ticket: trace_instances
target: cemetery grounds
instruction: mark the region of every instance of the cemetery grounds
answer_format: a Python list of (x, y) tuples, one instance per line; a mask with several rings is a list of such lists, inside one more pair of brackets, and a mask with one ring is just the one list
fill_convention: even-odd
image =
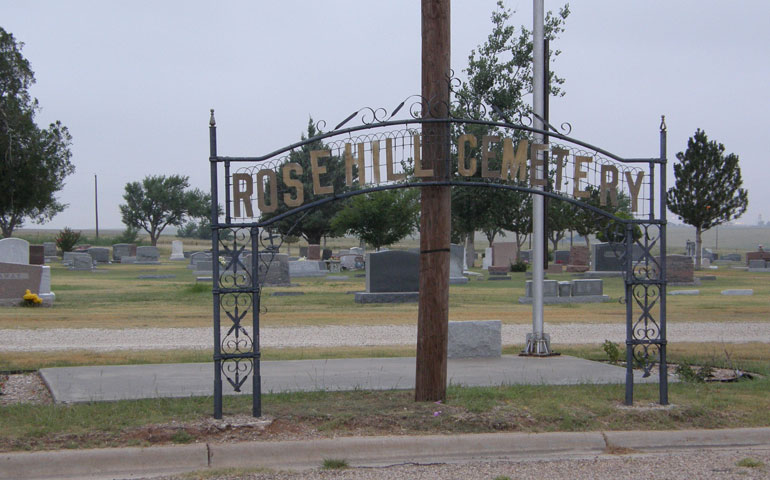
[[(680, 365), (694, 365), (685, 381), (670, 384), (670, 407), (657, 406), (657, 385), (636, 385), (634, 407), (623, 407), (623, 385), (531, 386), (505, 386), (489, 388), (464, 388), (450, 386), (445, 404), (414, 403), (412, 391), (355, 392), (269, 393), (262, 396), (266, 422), (255, 422), (249, 417), (251, 396), (225, 397), (225, 422), (211, 418), (212, 398), (161, 399), (53, 406), (34, 372), (42, 367), (116, 364), (210, 362), (211, 348), (90, 350), (85, 336), (81, 349), (12, 352), (0, 348), (0, 373), (10, 375), (0, 398), (0, 451), (266, 439), (288, 439), (346, 435), (421, 434), (510, 431), (526, 432), (709, 428), (770, 426), (770, 342), (745, 338), (739, 342), (711, 341), (679, 341), (669, 333), (670, 372)], [(181, 332), (203, 328), (211, 338), (211, 285), (195, 282), (186, 262), (169, 262), (171, 237), (161, 237), (161, 265), (100, 265), (95, 272), (69, 271), (59, 263), (52, 265), (52, 290), (57, 295), (54, 308), (5, 308), (0, 311), (0, 329), (19, 330), (31, 338), (51, 329), (75, 329), (75, 333), (103, 329), (116, 338), (126, 329), (171, 329), (164, 332)], [(416, 326), (417, 304), (355, 304), (351, 292), (364, 290), (364, 279), (350, 272), (347, 279), (298, 278), (295, 287), (263, 289), (261, 327), (277, 329), (324, 327)], [(697, 334), (700, 328), (734, 330), (750, 324), (770, 332), (770, 274), (732, 270), (729, 265), (695, 274), (717, 276), (697, 287), (700, 296), (668, 296), (668, 326), (686, 325)], [(561, 331), (580, 332), (582, 326), (604, 326), (621, 340), (625, 333), (625, 306), (619, 301), (624, 291), (621, 278), (604, 278), (604, 292), (612, 301), (600, 304), (545, 305), (546, 328), (558, 353), (609, 362), (613, 350), (605, 348), (604, 338), (563, 338)], [(450, 286), (450, 320), (501, 320), (504, 325), (531, 325), (531, 306), (517, 303), (524, 294), (524, 273), (511, 273), (512, 281), (471, 280), (468, 284)], [(262, 360), (357, 357), (414, 356), (414, 342), (391, 345), (262, 347)], [(700, 366), (714, 368), (717, 373), (750, 372), (752, 380), (700, 382), (696, 375)], [(753, 250), (741, 233), (734, 239), (723, 228), (720, 252)], [(753, 289), (753, 296), (722, 296), (722, 289)], [(522, 348), (523, 336), (518, 343), (504, 343), (503, 354), (516, 354)], [(209, 243), (185, 241), (185, 251), (207, 249)], [(271, 296), (276, 289), (304, 291), (302, 296)], [(331, 241), (329, 247), (352, 246), (353, 239)], [(14, 401), (7, 392), (15, 387), (25, 392)], [(572, 274), (548, 275), (548, 279), (569, 280)], [(21, 386), (11, 385), (13, 379), (24, 379)], [(622, 361), (624, 346), (616, 340)], [(760, 236), (766, 239), (770, 230), (764, 229)], [(413, 239), (400, 246), (411, 248)]]

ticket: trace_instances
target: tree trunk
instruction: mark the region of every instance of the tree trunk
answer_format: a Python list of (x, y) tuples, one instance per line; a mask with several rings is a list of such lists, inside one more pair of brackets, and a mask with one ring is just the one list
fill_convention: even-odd
[(701, 270), (702, 240), (701, 236), (702, 232), (702, 228), (700, 226), (696, 226), (696, 253), (695, 270)]

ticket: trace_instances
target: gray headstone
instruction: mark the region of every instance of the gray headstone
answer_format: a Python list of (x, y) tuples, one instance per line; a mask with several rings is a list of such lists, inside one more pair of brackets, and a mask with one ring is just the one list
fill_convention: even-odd
[(196, 264), (201, 261), (211, 261), (212, 257), (211, 253), (205, 252), (192, 252), (189, 257), (189, 262), (188, 269), (195, 270), (196, 268)]
[(360, 269), (364, 267), (364, 262), (363, 257), (354, 253), (349, 253), (345, 254), (340, 254), (340, 263), (342, 268), (346, 270), (356, 270)]
[(571, 294), (572, 287), (572, 283), (569, 281), (560, 281), (558, 284), (558, 293), (559, 297), (569, 297)]
[(113, 244), (112, 247), (113, 257), (113, 261), (123, 263), (121, 261), (122, 257), (127, 256), (136, 256), (136, 251), (137, 247), (136, 244), (120, 243), (118, 244)]
[(572, 281), (572, 296), (582, 296), (603, 295), (603, 279), (577, 279)]
[(93, 258), (94, 262), (101, 263), (110, 263), (110, 250), (105, 247), (89, 247), (86, 252)]
[(137, 247), (136, 256), (136, 264), (155, 264), (159, 263), (159, 253), (157, 247), (151, 246), (141, 246)]
[(45, 242), (43, 243), (44, 251), (44, 256), (49, 257), (53, 257), (57, 256), (57, 248), (55, 242)]
[(749, 261), (749, 268), (754, 269), (754, 268), (761, 269), (767, 268), (767, 264), (766, 260), (762, 259), (755, 259)]
[[(271, 286), (287, 286), (291, 285), (288, 258), (288, 254), (282, 254), (260, 253), (260, 257), (258, 263), (258, 272), (260, 285)], [(247, 262), (247, 268), (250, 268), (250, 262)]]
[(178, 240), (174, 240), (171, 245), (172, 249), (171, 254), (169, 259), (173, 261), (185, 260), (183, 248), (183, 242)]
[(531, 255), (532, 251), (530, 250), (523, 250), (519, 252), (519, 256), (522, 261), (529, 262), (531, 261)]
[(300, 277), (317, 277), (326, 276), (328, 273), (325, 262), (321, 260), (299, 260), (297, 261), (292, 261), (288, 262), (290, 276), (291, 278)]
[(366, 255), (366, 291), (371, 293), (380, 292), (419, 292), (419, 253), (393, 250), (391, 251), (371, 253)]
[(722, 260), (729, 261), (741, 261), (742, 258), (740, 254), (736, 253), (732, 253), (734, 254), (728, 254), (721, 257)]
[(467, 278), (463, 276), (463, 265), (465, 253), (465, 249), (462, 245), (452, 244), (450, 246), (450, 284), (463, 284), (468, 282)]
[[(558, 296), (559, 290), (559, 282), (555, 280), (543, 280), (543, 297), (554, 297)], [(525, 297), (532, 297), (532, 280), (527, 280), (525, 284)]]
[[(261, 286), (291, 286), (291, 278), (289, 268), (288, 254), (277, 254), (261, 252), (257, 261), (258, 269), (258, 281)], [(251, 254), (244, 256), (243, 262), (248, 273), (252, 274)]]
[(494, 321), (449, 321), (448, 326), (448, 341), (447, 358), (496, 357), (501, 356), (501, 323), (498, 319)]
[(30, 244), (25, 240), (18, 238), (11, 237), (9, 238), (0, 239), (0, 262), (4, 263), (29, 264), (29, 248)]
[(723, 295), (730, 296), (744, 296), (744, 295), (748, 296), (753, 295), (753, 289), (728, 289), (730, 290), (725, 290), (721, 291), (722, 296)]
[(93, 269), (94, 261), (90, 254), (86, 253), (73, 253), (71, 259), (72, 257), (72, 264), (71, 269), (78, 270), (89, 271)]
[(62, 263), (67, 266), (72, 266), (73, 262), (73, 256), (77, 253), (75, 252), (63, 252), (63, 259)]
[(669, 295), (688, 295), (686, 296), (695, 295), (699, 295), (700, 291), (696, 289), (694, 290), (674, 290), (666, 293)]
[(136, 256), (122, 256), (120, 260), (121, 265), (122, 264), (135, 264), (136, 262)]
[(213, 271), (213, 263), (211, 259), (205, 260), (207, 259), (202, 259), (195, 263), (194, 275), (198, 276), (202, 276), (211, 275)]

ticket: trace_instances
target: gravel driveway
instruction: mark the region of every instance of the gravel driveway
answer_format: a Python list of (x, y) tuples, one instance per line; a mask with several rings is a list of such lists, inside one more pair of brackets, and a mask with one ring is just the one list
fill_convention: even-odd
[[(96, 351), (129, 350), (201, 349), (213, 349), (212, 329), (208, 328), (152, 328), (106, 329), (82, 328), (78, 329), (0, 329), (0, 351), (48, 351), (81, 349)], [(279, 348), (296, 347), (415, 345), (417, 332), (415, 326), (396, 326), (390, 325), (358, 326), (339, 326), (262, 328), (260, 332), (261, 346)], [(718, 342), (733, 343), (756, 342), (770, 343), (770, 323), (668, 323), (668, 342)], [(553, 345), (576, 344), (602, 344), (605, 339), (620, 343), (625, 342), (625, 326), (621, 324), (546, 324), (546, 333), (550, 333)], [(525, 337), (531, 330), (531, 325), (502, 325), (502, 341), (504, 345), (524, 343)]]

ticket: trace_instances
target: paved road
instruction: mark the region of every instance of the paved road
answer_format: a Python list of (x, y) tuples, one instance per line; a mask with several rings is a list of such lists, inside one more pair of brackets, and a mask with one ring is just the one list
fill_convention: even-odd
[[(211, 328), (152, 328), (106, 329), (82, 328), (78, 329), (0, 329), (0, 351), (48, 351), (82, 349), (95, 351), (128, 350), (213, 349), (213, 337)], [(261, 346), (281, 348), (295, 347), (361, 346), (415, 345), (417, 332), (415, 326), (374, 325), (368, 326), (337, 326), (269, 328), (262, 328), (260, 332)], [(759, 342), (770, 343), (770, 322), (720, 323), (709, 322), (697, 323), (681, 323), (669, 322), (668, 327), (668, 342), (723, 342), (730, 343)], [(605, 339), (620, 343), (625, 342), (625, 326), (621, 324), (559, 324), (546, 326), (546, 332), (550, 334), (553, 345), (603, 343)], [(502, 341), (504, 345), (523, 344), (527, 333), (531, 331), (531, 325), (502, 325)]]

